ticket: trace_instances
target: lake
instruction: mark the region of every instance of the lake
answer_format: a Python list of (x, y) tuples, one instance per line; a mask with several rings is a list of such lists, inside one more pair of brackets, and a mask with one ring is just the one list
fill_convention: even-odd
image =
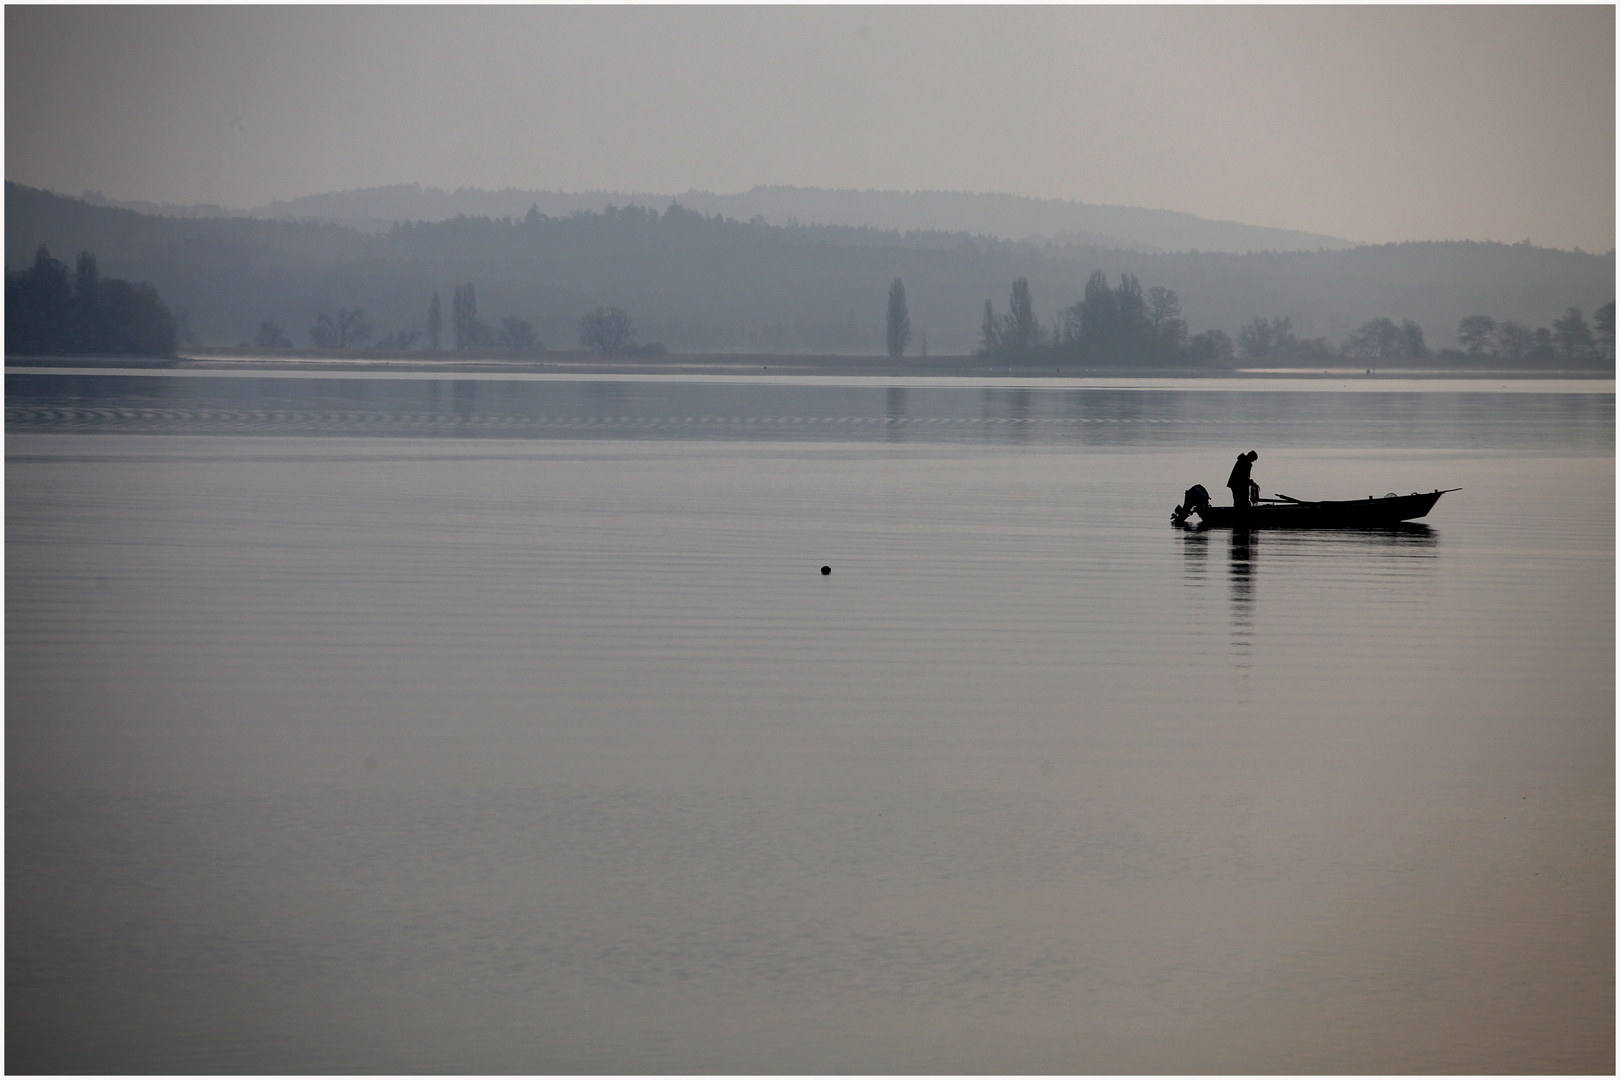
[[(7, 373), (7, 1062), (9, 1072), (1078, 1072), (1614, 1072), (1614, 383), (1260, 382), (486, 378), (51, 372)], [(1329, 499), (1452, 488), (1423, 523), (1388, 531), (1242, 534), (1172, 528), (1168, 513), (1193, 482), (1217, 495), (1236, 454), (1251, 448), (1263, 491)]]

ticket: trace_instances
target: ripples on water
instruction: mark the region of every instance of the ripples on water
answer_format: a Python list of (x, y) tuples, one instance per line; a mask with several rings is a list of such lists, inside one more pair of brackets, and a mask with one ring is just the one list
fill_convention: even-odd
[[(9, 377), (7, 409), (7, 1028), (10, 1071), (1613, 1071), (1613, 395), (1234, 393), (552, 384), (433, 386)], [(1425, 523), (1387, 532), (1235, 534), (1171, 529), (1167, 513), (1191, 482), (1217, 489), (1236, 452), (1253, 447), (1264, 489), (1340, 498), (1455, 485)]]

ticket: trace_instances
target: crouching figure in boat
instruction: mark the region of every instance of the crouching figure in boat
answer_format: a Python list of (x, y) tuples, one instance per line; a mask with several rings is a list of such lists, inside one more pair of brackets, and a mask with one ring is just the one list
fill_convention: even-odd
[(1188, 516), (1193, 512), (1209, 505), (1209, 494), (1202, 484), (1195, 484), (1184, 492), (1183, 501), (1181, 505), (1176, 506), (1172, 512), (1172, 524), (1179, 526), (1184, 525)]

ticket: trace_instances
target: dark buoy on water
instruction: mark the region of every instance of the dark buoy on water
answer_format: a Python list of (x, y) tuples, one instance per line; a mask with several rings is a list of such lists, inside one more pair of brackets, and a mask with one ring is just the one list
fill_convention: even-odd
[(824, 564), (820, 571), (822, 575), (830, 575), (831, 571), (830, 566), (825, 566)]

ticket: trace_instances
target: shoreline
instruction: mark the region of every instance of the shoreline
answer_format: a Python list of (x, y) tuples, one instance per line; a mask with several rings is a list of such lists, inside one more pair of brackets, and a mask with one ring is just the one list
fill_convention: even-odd
[(657, 357), (602, 357), (581, 353), (544, 354), (549, 358), (492, 354), (462, 357), (452, 355), (386, 356), (313, 354), (266, 354), (259, 350), (197, 350), (175, 357), (87, 356), (7, 356), (7, 371), (37, 368), (108, 370), (139, 368), (195, 372), (218, 371), (397, 373), (458, 375), (663, 376), (929, 378), (980, 378), (1044, 380), (1101, 379), (1192, 380), (1480, 380), (1614, 380), (1613, 369), (1440, 368), (1160, 367), (1099, 367), (994, 363), (976, 355), (893, 359), (886, 356), (760, 354), (669, 354)]

